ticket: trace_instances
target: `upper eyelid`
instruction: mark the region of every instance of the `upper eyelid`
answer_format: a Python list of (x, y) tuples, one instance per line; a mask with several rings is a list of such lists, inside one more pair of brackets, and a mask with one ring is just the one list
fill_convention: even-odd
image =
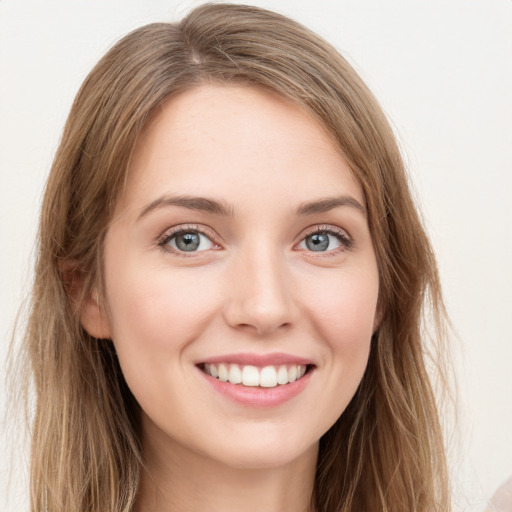
[(342, 235), (351, 240), (353, 239), (349, 232), (345, 229), (338, 226), (333, 225), (329, 224), (315, 224), (303, 230), (298, 237), (298, 241), (302, 241), (305, 237), (315, 233), (321, 232), (325, 232), (332, 233), (338, 235)]
[[(204, 226), (194, 225), (185, 225), (177, 225), (167, 229), (157, 238), (155, 246), (159, 249), (166, 253), (171, 254), (180, 258), (195, 258), (199, 257), (205, 253), (210, 254), (210, 250), (222, 247), (216, 242), (216, 237), (214, 233), (210, 234), (210, 230)], [(195, 232), (207, 238), (214, 247), (199, 251), (182, 251), (169, 245), (169, 242), (179, 234), (190, 232)]]
[(168, 228), (158, 237), (157, 242), (162, 243), (176, 235), (181, 233), (192, 232), (196, 232), (207, 237), (214, 243), (214, 239), (219, 238), (213, 231), (205, 226), (194, 224), (184, 224), (178, 225)]
[(294, 247), (295, 248), (304, 242), (307, 237), (316, 233), (326, 233), (338, 237), (341, 247), (330, 250), (317, 252), (304, 249), (302, 250), (309, 255), (314, 255), (314, 257), (325, 257), (334, 256), (342, 252), (346, 252), (351, 251), (354, 247), (354, 240), (347, 230), (338, 226), (332, 225), (314, 225), (302, 232), (297, 242), (295, 242)]

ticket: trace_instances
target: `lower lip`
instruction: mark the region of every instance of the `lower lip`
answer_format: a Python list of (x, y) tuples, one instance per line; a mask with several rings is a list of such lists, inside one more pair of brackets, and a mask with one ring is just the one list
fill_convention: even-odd
[(222, 381), (207, 374), (199, 369), (201, 373), (214, 390), (234, 401), (240, 404), (252, 407), (267, 408), (276, 407), (290, 400), (302, 392), (308, 384), (312, 371), (311, 369), (302, 377), (294, 382), (269, 388), (244, 386), (240, 384), (233, 384)]

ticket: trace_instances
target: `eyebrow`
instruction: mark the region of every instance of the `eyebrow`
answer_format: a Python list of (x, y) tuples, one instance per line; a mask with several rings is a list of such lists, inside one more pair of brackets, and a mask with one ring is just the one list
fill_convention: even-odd
[(181, 196), (170, 196), (166, 195), (158, 198), (146, 206), (139, 215), (139, 220), (153, 210), (165, 207), (176, 206), (198, 211), (202, 211), (224, 216), (233, 216), (233, 208), (222, 202), (212, 199), (202, 197), (179, 195)]
[[(175, 196), (164, 195), (151, 202), (143, 209), (138, 218), (139, 220), (155, 209), (176, 206), (198, 211), (201, 211), (223, 216), (232, 216), (234, 213), (234, 208), (223, 202), (209, 198), (183, 195)], [(366, 216), (366, 210), (364, 206), (354, 198), (350, 196), (344, 195), (335, 197), (327, 198), (304, 203), (299, 206), (297, 210), (297, 214), (307, 216), (326, 212), (338, 207), (347, 206), (354, 208)]]
[(361, 203), (351, 196), (344, 195), (342, 196), (332, 197), (305, 203), (302, 203), (296, 212), (300, 215), (312, 215), (326, 212), (338, 207), (347, 206), (354, 208), (366, 216), (366, 208)]

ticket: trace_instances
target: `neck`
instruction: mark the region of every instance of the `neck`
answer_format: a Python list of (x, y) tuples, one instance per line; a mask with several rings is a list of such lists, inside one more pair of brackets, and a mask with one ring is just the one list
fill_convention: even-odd
[(297, 459), (278, 467), (247, 468), (231, 467), (205, 456), (190, 451), (174, 443), (163, 450), (160, 444), (157, 449), (145, 442), (145, 457), (146, 467), (142, 474), (135, 512), (202, 512), (206, 509), (210, 512), (231, 512), (238, 509), (248, 512), (312, 512), (311, 503), (318, 450), (318, 444), (314, 445)]

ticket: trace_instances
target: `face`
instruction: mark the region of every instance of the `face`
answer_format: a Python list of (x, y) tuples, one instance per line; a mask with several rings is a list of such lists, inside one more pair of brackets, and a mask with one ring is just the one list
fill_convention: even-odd
[(91, 306), (83, 315), (83, 324), (95, 337), (112, 337), (126, 381), (142, 409), (144, 440), (164, 451), (178, 450), (234, 467), (260, 468), (285, 464), (315, 449), (319, 439), (341, 415), (358, 387), (367, 363), (371, 337), (375, 329), (378, 288), (377, 264), (368, 227), (363, 190), (321, 126), (300, 108), (268, 92), (252, 88), (228, 86), (202, 86), (171, 99), (152, 120), (138, 142), (130, 166), (127, 184), (106, 237), (104, 251), (106, 315)]

